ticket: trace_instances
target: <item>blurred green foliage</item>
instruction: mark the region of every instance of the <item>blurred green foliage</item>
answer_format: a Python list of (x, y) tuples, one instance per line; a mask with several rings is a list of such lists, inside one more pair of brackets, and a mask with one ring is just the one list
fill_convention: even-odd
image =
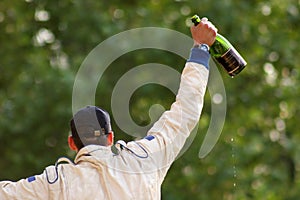
[[(221, 137), (211, 153), (203, 159), (198, 159), (198, 152), (210, 121), (210, 97), (207, 93), (198, 135), (188, 151), (173, 164), (170, 171), (163, 184), (162, 199), (258, 199), (271, 200), (276, 199), (295, 200), (300, 198), (300, 156), (298, 119), (300, 108), (298, 104), (300, 79), (299, 75), (300, 51), (299, 20), (300, 4), (299, 0), (254, 0), (250, 1), (242, 0), (158, 0), (142, 1), (132, 0), (124, 1), (62, 0), (58, 1), (42, 0), (5, 0), (0, 2), (0, 149), (0, 179), (16, 180), (34, 174), (41, 173), (46, 166), (54, 163), (58, 157), (63, 155), (74, 156), (67, 148), (68, 124), (72, 114), (72, 87), (76, 73), (87, 54), (97, 45), (111, 36), (128, 29), (149, 26), (169, 28), (189, 35), (189, 29), (185, 22), (194, 14), (208, 17), (218, 28), (220, 33), (228, 38), (248, 61), (248, 67), (233, 80), (220, 68), (226, 88), (227, 100), (227, 116)], [(122, 56), (115, 61), (107, 71), (101, 87), (97, 92), (96, 103), (110, 111), (110, 99), (113, 88), (120, 77), (131, 68), (144, 63), (155, 62), (171, 66), (178, 71), (182, 70), (185, 60), (171, 53), (155, 50), (139, 50)], [(157, 86), (147, 86), (136, 91), (131, 106), (132, 117), (142, 124), (149, 122), (148, 109), (156, 103), (169, 107), (175, 96), (165, 89)], [(113, 122), (116, 139), (133, 139), (123, 133)]]

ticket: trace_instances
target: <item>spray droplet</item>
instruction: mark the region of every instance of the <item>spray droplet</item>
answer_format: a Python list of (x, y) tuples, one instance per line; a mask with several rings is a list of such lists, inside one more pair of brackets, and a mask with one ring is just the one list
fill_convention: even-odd
[(236, 188), (237, 175), (236, 162), (235, 148), (234, 143), (235, 141), (233, 137), (229, 140), (231, 141), (232, 149), (230, 150), (232, 150), (231, 154), (232, 152), (231, 158), (232, 156), (232, 161), (233, 169), (232, 167), (233, 171), (233, 187)]

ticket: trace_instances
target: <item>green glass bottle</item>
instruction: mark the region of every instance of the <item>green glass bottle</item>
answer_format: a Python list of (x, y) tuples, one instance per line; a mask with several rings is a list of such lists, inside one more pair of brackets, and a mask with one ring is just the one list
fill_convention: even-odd
[[(219, 34), (217, 34), (215, 41), (211, 46), (209, 51), (214, 61), (221, 65), (227, 72), (231, 77), (233, 77), (243, 70), (247, 64), (245, 60), (226, 38)], [(196, 26), (200, 23), (201, 19), (198, 15), (194, 15), (191, 19), (191, 20), (194, 24)]]

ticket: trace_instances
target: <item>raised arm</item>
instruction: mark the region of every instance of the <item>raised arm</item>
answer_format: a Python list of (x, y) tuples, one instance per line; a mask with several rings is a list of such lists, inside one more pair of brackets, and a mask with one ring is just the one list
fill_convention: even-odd
[[(202, 43), (211, 46), (215, 39), (217, 31), (215, 27), (204, 17), (199, 25), (191, 27), (191, 33), (194, 40), (194, 46), (191, 51), (190, 57), (187, 61), (184, 69), (182, 73), (180, 85), (176, 100), (172, 105), (170, 110), (163, 113), (161, 117), (148, 132), (147, 137), (137, 142), (141, 146), (148, 152), (150, 159), (155, 162), (156, 167), (167, 167), (172, 163), (182, 148), (187, 138), (195, 127), (199, 120), (203, 105), (203, 101), (207, 85), (209, 73), (209, 60), (210, 56), (208, 51), (201, 47)], [(133, 143), (128, 143), (128, 147), (138, 149), (137, 145)]]

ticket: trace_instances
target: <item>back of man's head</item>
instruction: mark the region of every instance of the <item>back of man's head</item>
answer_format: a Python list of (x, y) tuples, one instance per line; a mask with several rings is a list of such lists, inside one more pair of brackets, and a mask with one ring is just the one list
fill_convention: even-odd
[(78, 150), (87, 145), (93, 144), (105, 146), (111, 145), (108, 141), (108, 135), (112, 133), (109, 113), (104, 110), (98, 107), (94, 106), (87, 106), (87, 107), (80, 109), (73, 117), (70, 122), (70, 126), (73, 140)]

